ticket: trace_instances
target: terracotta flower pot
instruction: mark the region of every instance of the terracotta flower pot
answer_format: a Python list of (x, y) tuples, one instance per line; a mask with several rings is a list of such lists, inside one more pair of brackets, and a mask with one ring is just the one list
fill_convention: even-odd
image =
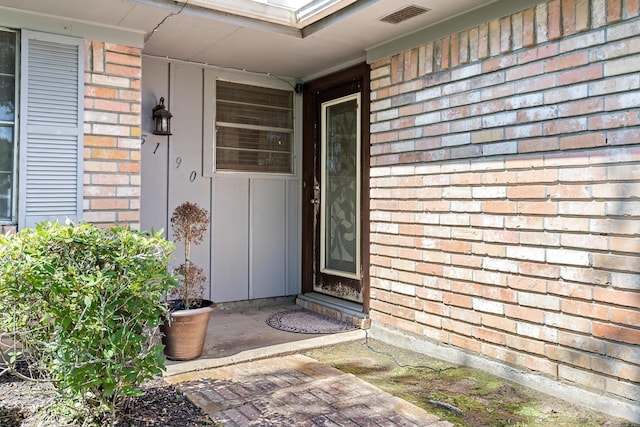
[(182, 361), (195, 359), (202, 355), (207, 333), (209, 318), (215, 306), (211, 301), (203, 300), (203, 307), (186, 310), (176, 310), (171, 313), (171, 323), (166, 322), (159, 327), (163, 335), (162, 342), (165, 346), (164, 353), (168, 359)]

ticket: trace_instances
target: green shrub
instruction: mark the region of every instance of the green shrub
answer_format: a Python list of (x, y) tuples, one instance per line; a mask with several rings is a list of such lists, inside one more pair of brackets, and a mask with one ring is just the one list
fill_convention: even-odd
[(165, 293), (177, 285), (176, 280), (166, 269), (174, 246), (154, 231), (149, 235), (125, 228), (101, 229), (89, 224), (67, 225), (45, 222), (32, 229), (26, 229), (9, 236), (0, 236), (0, 329), (21, 344), (10, 350), (11, 360), (4, 360), (12, 368), (21, 358), (26, 358), (32, 368), (54, 384), (66, 407), (75, 408), (69, 413), (84, 420), (98, 420), (108, 414), (116, 414), (125, 402), (124, 396), (140, 394), (136, 385), (161, 373), (164, 363), (158, 328), (167, 309), (160, 301)]

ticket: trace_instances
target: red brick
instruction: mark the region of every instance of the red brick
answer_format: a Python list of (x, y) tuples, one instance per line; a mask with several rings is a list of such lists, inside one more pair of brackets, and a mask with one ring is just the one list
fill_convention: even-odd
[(605, 320), (609, 319), (609, 307), (599, 304), (565, 299), (562, 302), (562, 310), (564, 313), (571, 314), (594, 319), (600, 319)]
[(527, 276), (542, 277), (542, 278), (555, 279), (559, 278), (559, 270), (558, 266), (549, 264), (538, 263), (524, 262), (519, 262), (519, 269), (520, 273)]
[(511, 23), (512, 41), (512, 50), (520, 50), (523, 46), (523, 38), (524, 36), (523, 31), (524, 21), (524, 12), (518, 12), (512, 15)]
[(637, 108), (640, 106), (640, 92), (636, 91), (637, 92), (628, 92), (623, 94), (613, 95), (606, 98), (605, 103), (605, 110), (608, 111), (624, 109), (628, 109)]
[[(638, 361), (637, 356), (638, 356), (637, 352), (638, 350), (636, 346), (627, 345), (608, 342), (606, 346), (606, 355), (611, 357), (636, 364)], [(604, 354), (604, 350), (598, 353)]]
[(562, 18), (561, 5), (560, 0), (552, 0), (547, 3), (548, 7), (547, 35), (549, 40), (559, 39), (562, 35)]
[(637, 254), (640, 253), (640, 239), (635, 238), (611, 237), (609, 237), (609, 250), (616, 252), (625, 252), (633, 254)]
[(91, 159), (100, 160), (98, 159), (111, 160), (128, 160), (130, 152), (126, 150), (106, 149), (100, 149), (94, 148), (91, 152)]
[(579, 116), (583, 116), (589, 114), (603, 111), (604, 105), (602, 98), (596, 98), (594, 99), (588, 99), (575, 101), (562, 104), (558, 106), (558, 117)]
[(474, 339), (461, 336), (454, 334), (450, 334), (449, 344), (457, 347), (472, 351), (479, 353), (481, 350), (481, 346), (480, 342)]
[(603, 77), (603, 66), (600, 64), (596, 64), (589, 66), (575, 69), (558, 74), (557, 81), (559, 85), (567, 85), (574, 84), (580, 82), (597, 80)]
[(105, 44), (97, 41), (91, 42), (92, 60), (93, 66), (91, 71), (93, 72), (100, 73), (104, 72), (104, 64), (105, 48)]
[(583, 134), (579, 135), (560, 138), (560, 149), (564, 150), (575, 149), (581, 149), (597, 147), (606, 145), (606, 138), (604, 134), (600, 133), (592, 133), (590, 134)]
[(448, 318), (442, 318), (442, 328), (447, 331), (468, 336), (471, 336), (473, 326), (467, 323), (458, 321)]
[(566, 364), (577, 366), (581, 368), (590, 369), (590, 364), (591, 360), (589, 356), (583, 352), (578, 351), (554, 345), (547, 345), (545, 348), (545, 352), (546, 356), (553, 360)]
[(140, 163), (138, 162), (121, 162), (119, 163), (118, 164), (118, 168), (119, 172), (128, 173), (139, 173), (140, 171)]
[(489, 56), (498, 56), (501, 52), (501, 33), (500, 35), (501, 25), (500, 20), (495, 20), (489, 22), (489, 34), (488, 38), (489, 44)]
[(479, 59), (483, 59), (489, 56), (489, 23), (484, 23), (479, 25), (478, 29), (479, 33), (478, 38), (478, 55)]
[(607, 23), (614, 23), (620, 21), (622, 17), (622, 0), (607, 0)]
[(506, 81), (511, 81), (524, 79), (535, 76), (538, 76), (544, 73), (545, 64), (541, 61), (531, 62), (531, 63), (512, 68), (508, 70), (505, 75)]
[(562, 29), (564, 37), (574, 34), (576, 31), (576, 0), (562, 0), (561, 6), (562, 10)]
[[(596, 339), (590, 336), (578, 335), (573, 332), (569, 333), (570, 332), (559, 331), (558, 336), (558, 344), (583, 351), (600, 354), (604, 354), (605, 350), (605, 341)], [(607, 350), (612, 344), (607, 342), (606, 346)]]
[(589, 118), (589, 130), (611, 129), (613, 128), (637, 126), (640, 122), (640, 116), (636, 113), (629, 112), (627, 113), (619, 113), (605, 114)]
[(474, 328), (472, 332), (473, 337), (480, 340), (489, 342), (500, 345), (505, 345), (506, 339), (504, 333), (493, 330), (482, 328)]
[(523, 11), (523, 26), (522, 30), (523, 34), (523, 40), (522, 42), (524, 47), (529, 47), (535, 45), (535, 9), (530, 8)]
[(526, 153), (546, 151), (551, 151), (559, 149), (559, 139), (556, 137), (552, 137), (548, 138), (539, 138), (530, 140), (518, 141), (518, 153)]
[(548, 41), (548, 4), (545, 2), (543, 2), (534, 7), (535, 17), (535, 40), (538, 44), (542, 44)]
[(116, 52), (122, 54), (132, 55), (137, 56), (141, 56), (141, 49), (139, 48), (121, 45), (109, 43), (105, 43), (105, 49), (112, 52)]
[(123, 199), (117, 198), (119, 199), (90, 199), (90, 208), (93, 210), (120, 210), (129, 208), (129, 202), (127, 199)]
[(594, 300), (606, 303), (630, 307), (640, 307), (640, 292), (629, 292), (611, 289), (607, 289), (598, 287), (594, 289)]
[(131, 111), (131, 103), (117, 100), (108, 100), (96, 99), (94, 103), (94, 108), (97, 110), (102, 110), (112, 112), (124, 112), (126, 113)]
[(528, 307), (524, 307), (517, 305), (505, 305), (505, 314), (508, 318), (513, 319), (523, 320), (539, 324), (544, 324), (544, 311), (534, 308)]
[(130, 175), (114, 174), (98, 174), (94, 173), (90, 175), (91, 179), (91, 184), (96, 185), (130, 185)]
[(460, 37), (459, 33), (454, 33), (456, 34), (451, 35), (450, 43), (451, 49), (451, 54), (450, 58), (451, 64), (451, 68), (457, 67), (460, 63), (459, 59), (460, 45)]
[[(472, 308), (472, 298), (469, 296), (450, 293), (445, 293), (443, 296), (443, 302), (448, 305), (465, 308)], [(480, 290), (478, 294), (481, 292)]]
[(466, 309), (462, 309), (455, 307), (451, 307), (449, 312), (449, 316), (453, 319), (462, 321), (468, 323), (478, 325), (481, 323), (482, 314), (480, 313)]
[(627, 327), (602, 323), (598, 322), (593, 322), (593, 335), (596, 337), (605, 338), (612, 341), (623, 342), (631, 344), (640, 345), (640, 329), (634, 329)]
[[(610, 321), (616, 323), (626, 325), (640, 325), (640, 311), (637, 309), (638, 305), (635, 305), (635, 309), (631, 310), (616, 308), (611, 310)], [(639, 298), (636, 293), (636, 304), (638, 303)], [(628, 303), (623, 305), (629, 305)]]
[(442, 38), (441, 43), (440, 67), (440, 70), (445, 70), (450, 68), (450, 39), (451, 38), (447, 37), (443, 39)]
[(578, 32), (585, 31), (590, 29), (590, 7), (589, 0), (576, 0), (576, 8), (575, 12), (576, 16), (575, 29)]
[(524, 290), (532, 292), (538, 292), (543, 293), (547, 292), (548, 281), (544, 279), (531, 277), (515, 276), (509, 276), (507, 283), (510, 288), (520, 290)]
[(515, 336), (507, 335), (506, 338), (506, 346), (510, 348), (531, 353), (540, 355), (544, 355), (545, 344), (541, 341), (525, 338), (519, 336)]
[(519, 214), (532, 215), (553, 215), (557, 214), (558, 208), (556, 203), (550, 202), (518, 202), (517, 209)]
[(516, 327), (517, 322), (507, 318), (501, 316), (497, 316), (485, 313), (483, 313), (482, 318), (482, 325), (491, 328), (510, 333), (515, 333)]
[(516, 213), (517, 209), (517, 205), (512, 202), (490, 201), (482, 202), (482, 210), (484, 213), (488, 213), (511, 214)]
[(116, 137), (108, 136), (84, 135), (84, 147), (117, 147), (117, 141)]
[(627, 18), (637, 17), (640, 11), (640, 1), (638, 0), (626, 0), (625, 2), (624, 17)]
[(418, 67), (419, 63), (418, 58), (418, 49), (413, 49), (405, 54), (405, 62), (404, 69), (405, 75), (404, 80), (412, 80), (418, 77)]
[(85, 185), (83, 193), (85, 197), (116, 197), (116, 188), (112, 186), (108, 187), (104, 186), (95, 186)]
[(470, 51), (469, 40), (470, 38), (469, 31), (464, 31), (460, 33), (459, 61), (460, 64), (465, 64), (469, 63), (470, 59)]
[(595, 356), (591, 358), (591, 367), (594, 371), (603, 373), (623, 380), (627, 380), (636, 383), (640, 383), (640, 368), (636, 364), (632, 365), (614, 359)]
[[(575, 53), (561, 56), (553, 58), (551, 58), (545, 62), (544, 66), (545, 72), (552, 72), (566, 69), (584, 65), (588, 63), (589, 59), (587, 52), (577, 52)], [(573, 2), (575, 0), (569, 0)]]
[(483, 298), (499, 301), (512, 303), (516, 303), (518, 298), (518, 293), (510, 289), (501, 288), (499, 287), (492, 286), (483, 288)]
[(511, 23), (512, 17), (508, 16), (500, 19), (500, 52), (504, 54), (504, 53), (509, 52), (512, 48), (512, 27)]
[(578, 132), (587, 131), (587, 119), (583, 117), (570, 117), (572, 118), (558, 119), (543, 124), (543, 132), (548, 135), (568, 134)]

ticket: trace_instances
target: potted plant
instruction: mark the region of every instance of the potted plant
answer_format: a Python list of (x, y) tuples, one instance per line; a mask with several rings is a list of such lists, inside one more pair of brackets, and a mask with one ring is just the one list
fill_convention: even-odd
[(184, 262), (174, 270), (179, 276), (179, 286), (169, 293), (169, 315), (161, 328), (163, 335), (162, 341), (165, 346), (164, 352), (167, 358), (174, 360), (190, 360), (201, 356), (206, 338), (209, 319), (214, 307), (213, 302), (203, 298), (204, 284), (206, 280), (203, 270), (190, 260), (191, 245), (199, 244), (205, 237), (209, 223), (209, 216), (207, 210), (200, 208), (196, 203), (186, 202), (176, 207), (171, 217), (171, 223), (175, 240), (184, 242)]

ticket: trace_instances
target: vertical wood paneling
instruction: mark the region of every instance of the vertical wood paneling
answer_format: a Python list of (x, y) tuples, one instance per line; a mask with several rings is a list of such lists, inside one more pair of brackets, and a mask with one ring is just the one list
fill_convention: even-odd
[(245, 300), (249, 298), (249, 179), (240, 177), (214, 177), (213, 237), (212, 242), (213, 247), (212, 278), (212, 298), (217, 302)]
[(286, 286), (285, 295), (293, 295), (300, 292), (301, 265), (300, 238), (301, 226), (300, 199), (301, 191), (299, 183), (297, 180), (286, 181), (287, 189), (286, 213), (287, 217), (286, 222), (286, 274)]
[[(203, 103), (202, 90), (202, 72), (200, 68), (182, 64), (170, 64), (170, 96), (167, 108), (173, 113), (172, 126), (173, 135), (169, 139), (169, 156), (168, 160), (169, 182), (168, 213), (169, 219), (176, 206), (188, 201), (197, 204), (211, 213), (211, 183), (209, 178), (203, 177), (201, 171), (202, 143), (202, 107)], [(192, 246), (191, 253), (191, 260), (204, 270), (205, 276), (210, 277), (211, 248), (208, 243), (211, 236), (207, 235), (201, 245)], [(184, 261), (182, 242), (176, 242), (176, 265)], [(208, 289), (204, 292), (206, 297), (210, 297)], [(169, 237), (173, 236), (169, 224)]]
[(250, 221), (251, 225), (250, 232), (250, 263), (251, 267), (250, 286), (250, 299), (285, 295), (286, 287), (286, 276), (285, 272), (286, 260), (286, 181), (279, 180), (253, 179), (250, 186)]
[(164, 229), (167, 237), (168, 224), (167, 207), (168, 190), (167, 192), (168, 174), (167, 164), (168, 160), (168, 145), (166, 136), (157, 136), (152, 134), (153, 125), (151, 120), (152, 110), (162, 96), (168, 98), (169, 68), (169, 63), (143, 58), (144, 82), (142, 98), (142, 125), (143, 143), (141, 147), (141, 207), (140, 226), (141, 230)]

